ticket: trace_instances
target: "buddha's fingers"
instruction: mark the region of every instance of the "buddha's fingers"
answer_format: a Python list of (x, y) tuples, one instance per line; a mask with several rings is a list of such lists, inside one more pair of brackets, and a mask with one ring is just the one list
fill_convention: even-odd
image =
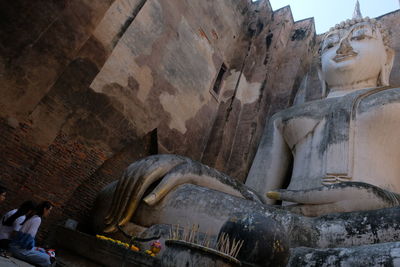
[(125, 171), (118, 183), (113, 195), (113, 200), (110, 206), (108, 214), (105, 218), (105, 224), (111, 224), (116, 223), (117, 214), (124, 205), (124, 201), (130, 194), (129, 190), (134, 186), (140, 175), (136, 175), (139, 171), (140, 167), (143, 166), (147, 159), (142, 159), (130, 165)]
[[(127, 168), (118, 182), (115, 190), (113, 196), (111, 204), (107, 214), (105, 218), (105, 222), (106, 224), (111, 223), (117, 211), (120, 204), (123, 192), (130, 180), (130, 176)], [(134, 169), (138, 162), (136, 162), (131, 165), (131, 169)]]
[(146, 181), (147, 176), (151, 176), (154, 171), (157, 170), (156, 165), (157, 167), (158, 157), (149, 157), (140, 161), (140, 164), (139, 164), (133, 168), (128, 167), (128, 171), (130, 174), (130, 180), (126, 187), (124, 188), (121, 194), (121, 199), (119, 207), (116, 210), (114, 217), (114, 223), (119, 223), (121, 217), (122, 217), (125, 210), (130, 201), (135, 195), (137, 192), (138, 188), (142, 187), (144, 182)]
[(118, 224), (121, 226), (125, 225), (126, 223), (130, 221), (140, 202), (144, 194), (151, 185), (155, 182), (161, 179), (169, 172), (177, 166), (186, 162), (188, 159), (183, 157), (172, 155), (160, 155), (157, 160), (148, 164), (141, 165), (135, 174), (136, 180), (135, 184), (129, 189), (129, 194), (125, 200), (123, 206), (119, 210), (117, 217)]
[[(114, 193), (112, 204), (109, 209), (109, 214), (104, 222), (109, 226), (106, 228), (114, 229), (116, 224), (122, 220), (121, 218), (126, 210), (128, 205), (140, 189), (146, 190), (149, 186), (148, 181), (158, 177), (161, 178), (168, 170), (185, 161), (184, 157), (173, 155), (156, 155), (147, 157), (130, 165), (125, 172)], [(135, 206), (135, 202), (131, 205)], [(159, 171), (164, 170), (164, 173)], [(132, 212), (133, 215), (134, 210)]]
[(152, 192), (143, 199), (150, 206), (155, 204), (176, 187), (183, 184), (192, 184), (212, 189), (242, 198), (244, 197), (239, 188), (236, 188), (225, 181), (226, 177), (219, 174), (220, 173), (196, 162), (192, 161), (178, 166), (169, 172)]
[(130, 221), (140, 202), (145, 192), (149, 187), (150, 185), (158, 180), (163, 178), (163, 177), (169, 169), (158, 168), (144, 176), (140, 180), (130, 195), (130, 198), (128, 202), (124, 207), (119, 210), (118, 217), (118, 224), (121, 226), (125, 225), (126, 223)]

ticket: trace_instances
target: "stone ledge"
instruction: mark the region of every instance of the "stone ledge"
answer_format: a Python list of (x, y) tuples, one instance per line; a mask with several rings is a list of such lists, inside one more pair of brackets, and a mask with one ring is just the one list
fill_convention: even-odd
[(5, 267), (34, 267), (34, 265), (32, 265), (26, 262), (20, 260), (13, 257), (8, 257), (8, 258), (1, 256), (0, 257), (0, 266)]
[[(96, 237), (60, 226), (57, 226), (55, 234), (56, 249), (61, 253), (61, 258), (65, 253), (66, 261), (75, 261), (79, 259), (86, 262), (92, 266), (96, 264), (103, 266), (120, 266), (125, 260), (125, 266), (160, 266), (159, 260), (141, 252), (132, 251), (112, 243), (97, 239)], [(62, 258), (59, 262), (63, 262)]]

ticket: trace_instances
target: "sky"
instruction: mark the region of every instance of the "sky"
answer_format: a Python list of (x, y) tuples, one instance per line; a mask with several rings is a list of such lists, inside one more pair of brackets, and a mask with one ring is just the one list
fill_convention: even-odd
[[(323, 33), (327, 31), (336, 24), (344, 20), (351, 18), (355, 7), (356, 0), (270, 0), (271, 5), (274, 10), (278, 9), (287, 5), (291, 6), (292, 13), (295, 21), (311, 17), (314, 17), (316, 26), (316, 30), (318, 34)], [(359, 0), (362, 16), (367, 17), (374, 18), (393, 11), (400, 8), (400, 0)]]

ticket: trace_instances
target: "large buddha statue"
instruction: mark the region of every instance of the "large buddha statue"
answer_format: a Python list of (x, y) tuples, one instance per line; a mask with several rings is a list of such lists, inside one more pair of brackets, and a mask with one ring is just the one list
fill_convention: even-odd
[[(400, 165), (397, 161), (400, 155), (400, 141), (398, 137), (400, 130), (400, 98), (399, 89), (388, 87), (389, 76), (393, 61), (394, 52), (388, 45), (388, 37), (381, 25), (374, 20), (357, 18), (340, 24), (327, 33), (322, 44), (321, 51), (322, 82), (327, 93), (326, 99), (292, 107), (273, 116), (263, 137), (246, 183), (250, 187), (255, 188), (263, 195), (269, 191), (282, 187), (289, 172), (290, 177), (289, 190), (303, 190), (345, 181), (355, 181), (368, 183), (393, 192), (400, 192)], [(288, 166), (293, 166), (292, 170), (288, 170)]]
[[(400, 189), (400, 107), (400, 88), (390, 88), (388, 84), (394, 53), (388, 44), (388, 36), (378, 21), (358, 16), (335, 27), (326, 34), (321, 47), (321, 64), (323, 85), (327, 93), (326, 99), (311, 102), (289, 108), (274, 115), (267, 125), (245, 185), (211, 168), (184, 157), (173, 155), (156, 155), (138, 161), (129, 166), (120, 180), (109, 185), (99, 194), (95, 218), (97, 228), (108, 232), (115, 231), (117, 225), (123, 226), (131, 221), (146, 226), (159, 223), (186, 224), (198, 224), (206, 231), (217, 233), (222, 223), (232, 212), (260, 210), (282, 223), (289, 233), (294, 233), (293, 225), (297, 225), (296, 231), (303, 231), (322, 221), (324, 217), (313, 219), (304, 216), (318, 216), (331, 213), (375, 210), (362, 215), (381, 214), (379, 209), (398, 206)], [(353, 217), (343, 213), (335, 216), (335, 223), (340, 226)], [(318, 233), (319, 237), (313, 241), (323, 243), (322, 239), (329, 239), (321, 228)], [(277, 208), (273, 205), (275, 200), (283, 200), (286, 206)], [(341, 234), (336, 232), (335, 240), (340, 240)], [(342, 237), (350, 238), (347, 232)], [(287, 188), (282, 188), (285, 184), (289, 184)], [(352, 239), (352, 244), (358, 243)]]

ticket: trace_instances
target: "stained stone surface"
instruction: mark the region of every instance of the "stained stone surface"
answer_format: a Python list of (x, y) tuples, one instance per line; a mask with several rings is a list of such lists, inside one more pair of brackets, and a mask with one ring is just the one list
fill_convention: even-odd
[(346, 248), (322, 249), (315, 249), (302, 247), (296, 248), (291, 250), (291, 255), (288, 266), (332, 266), (396, 266), (400, 265), (400, 244), (398, 243), (387, 243), (378, 245), (362, 246)]
[(280, 223), (269, 217), (265, 217), (260, 213), (248, 213), (244, 212), (235, 214), (222, 226), (219, 235), (226, 234), (229, 236), (230, 240), (241, 240), (243, 244), (236, 258), (243, 263), (252, 264), (259, 266), (285, 266), (289, 259), (289, 244), (287, 234), (282, 227)]
[(8, 257), (8, 258), (1, 256), (0, 257), (0, 266), (5, 267), (32, 267), (35, 265), (32, 265), (23, 261), (17, 259), (13, 257)]
[[(200, 160), (207, 144), (220, 102), (210, 92), (223, 62), (230, 73), (240, 73), (251, 38), (248, 31), (248, 25), (255, 7), (249, 0), (234, 1), (226, 0), (213, 3), (201, 1), (171, 2), (152, 0), (112, 0), (106, 1), (74, 1), (41, 2), (34, 5), (25, 1), (6, 1), (1, 3), (0, 58), (0, 128), (3, 133), (0, 142), (1, 157), (0, 161), (1, 181), (10, 191), (9, 197), (1, 208), (2, 213), (20, 204), (22, 194), (27, 199), (50, 199), (57, 207), (43, 228), (59, 220), (69, 217), (80, 221), (83, 228), (88, 221), (90, 209), (97, 193), (108, 183), (118, 178), (129, 164), (142, 157), (160, 152), (177, 153)], [(227, 86), (235, 85), (237, 76), (229, 83), (222, 82), (221, 95)], [(273, 11), (266, 2), (269, 15)]]

